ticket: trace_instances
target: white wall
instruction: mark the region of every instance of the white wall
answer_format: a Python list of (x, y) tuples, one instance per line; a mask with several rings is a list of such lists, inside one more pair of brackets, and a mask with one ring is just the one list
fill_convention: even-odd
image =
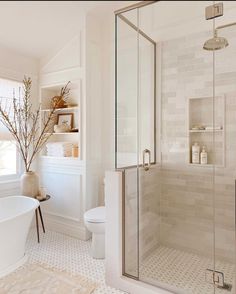
[(102, 158), (103, 166), (104, 170), (114, 168), (115, 164), (115, 78), (114, 80), (115, 72), (115, 40), (114, 36), (115, 20), (114, 13), (110, 11), (102, 20), (102, 94), (103, 112), (102, 119), (103, 117), (102, 128)]
[[(84, 239), (89, 237), (85, 228), (83, 220), (83, 215), (85, 211), (91, 208), (102, 204), (102, 199), (99, 195), (102, 191), (103, 176), (101, 172), (102, 136), (102, 115), (101, 90), (102, 76), (101, 69), (102, 65), (101, 56), (101, 49), (100, 24), (99, 20), (88, 14), (84, 19), (84, 25), (78, 28), (78, 34), (70, 41), (63, 45), (61, 49), (49, 58), (41, 60), (40, 77), (40, 85), (51, 85), (61, 83), (65, 83), (69, 80), (79, 80), (80, 99), (78, 100), (80, 121), (79, 128), (80, 142), (79, 142), (81, 158), (76, 163), (75, 159), (73, 166), (63, 159), (58, 161), (46, 158), (40, 159), (40, 168), (44, 187), (54, 196), (45, 205), (45, 211), (47, 215), (47, 220), (49, 225), (52, 229)], [(62, 179), (66, 177), (66, 181)]]
[[(36, 59), (24, 56), (18, 53), (2, 46), (0, 46), (0, 78), (10, 79), (19, 81), (23, 81), (24, 76), (32, 77), (32, 91), (31, 93), (32, 97), (32, 101), (34, 104), (38, 102), (38, 60)], [(14, 180), (6, 182), (0, 182), (0, 197), (8, 196), (10, 195), (19, 194), (19, 179)]]
[[(104, 205), (104, 186), (103, 179), (105, 175), (105, 170), (113, 168), (115, 159), (114, 148), (115, 137), (114, 134), (114, 125), (115, 121), (114, 116), (115, 103), (114, 82), (114, 17), (113, 10), (110, 10), (105, 13), (100, 10), (95, 9), (87, 15), (86, 24), (86, 35), (87, 41), (86, 52), (87, 56), (86, 61), (86, 72), (87, 94), (86, 92), (88, 110), (87, 115), (89, 116), (87, 120), (90, 127), (89, 134), (93, 142), (96, 142), (94, 146), (88, 146), (87, 152), (88, 158), (91, 162), (95, 161), (99, 162), (99, 181), (96, 189), (99, 189), (99, 194), (98, 205)], [(93, 154), (95, 158), (90, 157)]]
[[(76, 35), (68, 42), (64, 43), (58, 51), (40, 61), (40, 87), (57, 85), (59, 84), (63, 85), (70, 81), (77, 85), (76, 92), (73, 92), (75, 100), (79, 107), (78, 114), (74, 118), (80, 121), (78, 137), (73, 138), (74, 141), (79, 139), (79, 145), (80, 159), (57, 158), (39, 157), (39, 167), (40, 177), (42, 181), (42, 185), (45, 189), (47, 193), (51, 195), (51, 199), (43, 204), (46, 226), (49, 228), (66, 234), (84, 239), (88, 237), (84, 226), (83, 217), (83, 213), (86, 207), (86, 182), (85, 178), (86, 170), (85, 164), (86, 160), (86, 125), (84, 122), (86, 119), (85, 109), (86, 109), (85, 99), (86, 95), (85, 70), (85, 30), (84, 25), (79, 27)], [(69, 138), (59, 136), (58, 141), (65, 141)], [(51, 140), (57, 140), (53, 136)], [(85, 18), (82, 20), (85, 22)], [(45, 97), (40, 98), (45, 99)]]
[(102, 96), (101, 88), (102, 80), (102, 58), (101, 60), (102, 52), (101, 28), (100, 19), (92, 13), (88, 13), (86, 17), (86, 45), (85, 49), (86, 61), (86, 97), (85, 101), (86, 105), (86, 148), (86, 163), (87, 167), (86, 174), (86, 179), (87, 183), (93, 183), (93, 185), (87, 185), (86, 193), (91, 202), (87, 202), (87, 209), (93, 207), (97, 206), (102, 204), (102, 179), (103, 177), (101, 169), (102, 162), (101, 158), (102, 152), (102, 120), (103, 114), (102, 109), (103, 106), (101, 102)]
[(35, 79), (38, 75), (38, 60), (34, 58), (24, 56), (15, 51), (10, 50), (6, 47), (0, 46), (0, 70), (1, 76), (6, 78), (20, 80), (20, 81), (23, 79), (24, 75), (28, 75)]

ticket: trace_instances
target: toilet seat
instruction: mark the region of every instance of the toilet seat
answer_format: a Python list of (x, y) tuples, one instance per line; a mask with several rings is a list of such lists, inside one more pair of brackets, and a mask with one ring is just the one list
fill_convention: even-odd
[(103, 206), (99, 207), (98, 207), (88, 210), (89, 211), (85, 212), (84, 217), (85, 221), (95, 223), (105, 223), (106, 219), (105, 218), (105, 207)]

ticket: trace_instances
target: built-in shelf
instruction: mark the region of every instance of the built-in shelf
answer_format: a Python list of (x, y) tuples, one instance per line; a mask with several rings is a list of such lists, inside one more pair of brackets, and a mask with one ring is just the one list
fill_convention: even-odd
[(212, 167), (215, 165), (211, 164), (198, 164), (190, 163), (188, 164), (192, 166), (205, 167)]
[(80, 157), (71, 157), (55, 156), (41, 155), (40, 158), (41, 159), (40, 164), (49, 166), (55, 168), (55, 167), (58, 169), (62, 168), (62, 170), (63, 170), (68, 167), (73, 168), (85, 165), (84, 164)]
[[(62, 133), (53, 133), (50, 135), (66, 135), (79, 134), (79, 132), (66, 132)], [(51, 133), (45, 133), (49, 135)]]
[(41, 158), (50, 159), (59, 159), (72, 160), (70, 161), (74, 160), (78, 160), (77, 161), (81, 159), (79, 157), (75, 157), (69, 156), (71, 157), (59, 156), (55, 156), (41, 155)]
[[(55, 109), (56, 112), (61, 111), (59, 112), (65, 111), (65, 112), (69, 111), (78, 110), (79, 107), (77, 106), (72, 106), (74, 107), (59, 108)], [(52, 111), (52, 109), (41, 109), (42, 112), (48, 112)]]
[[(213, 97), (204, 97), (188, 98), (188, 136), (189, 150), (188, 163), (190, 166), (207, 167), (223, 167), (225, 164), (225, 97), (221, 96), (211, 98)], [(208, 164), (192, 164), (192, 147), (196, 142), (200, 146), (199, 161), (200, 163), (200, 154), (204, 145), (207, 152), (207, 156)], [(204, 127), (208, 126), (213, 129), (192, 129), (200, 126)], [(214, 108), (213, 105), (213, 100), (214, 102)]]
[[(65, 115), (64, 119), (67, 114), (71, 116), (72, 122), (70, 127), (74, 129), (82, 130), (81, 125), (81, 120), (82, 120), (80, 111), (81, 111), (80, 103), (81, 93), (81, 79), (77, 80), (72, 80), (68, 85), (70, 92), (66, 100), (68, 107), (56, 108), (55, 111), (55, 115), (53, 123), (49, 127), (47, 135), (51, 135), (48, 143), (55, 143), (66, 142), (71, 143), (76, 146), (78, 146), (78, 150), (79, 154), (82, 154), (81, 149), (81, 135), (82, 135), (80, 131), (74, 132), (60, 132), (58, 133), (54, 132), (54, 126), (58, 124), (59, 119), (59, 115)], [(53, 97), (60, 95), (61, 89), (63, 87), (67, 84), (67, 79), (66, 81), (54, 84), (46, 85), (40, 87), (40, 97), (41, 109), (40, 113), (42, 123), (44, 120), (44, 116), (48, 114), (52, 111), (52, 101)], [(47, 156), (47, 146), (46, 144), (41, 153), (46, 159), (53, 158), (54, 160), (58, 157), (51, 156)], [(72, 156), (69, 161), (74, 159)], [(64, 159), (68, 157), (60, 157)], [(53, 154), (52, 152), (48, 154)], [(79, 158), (75, 158), (77, 160)]]
[(190, 133), (208, 133), (219, 132), (223, 132), (223, 129), (219, 129), (221, 130), (218, 129), (216, 130), (189, 130)]
[[(59, 92), (60, 93), (61, 88), (64, 87), (67, 82), (68, 81), (64, 81), (64, 82), (55, 83), (46, 85), (41, 85), (41, 90), (45, 90), (54, 91), (57, 93)], [(70, 81), (70, 82), (69, 86), (71, 90), (78, 89), (79, 84), (79, 80), (73, 80), (75, 81)], [(82, 67), (79, 69), (83, 70)]]
[(205, 167), (206, 168), (219, 167), (223, 167), (223, 165), (219, 165), (209, 164), (197, 164), (189, 163), (190, 166)]

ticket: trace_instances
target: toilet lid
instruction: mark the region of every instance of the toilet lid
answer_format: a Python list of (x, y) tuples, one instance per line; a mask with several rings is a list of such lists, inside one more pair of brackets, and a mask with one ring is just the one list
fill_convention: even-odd
[(91, 222), (101, 223), (105, 222), (105, 207), (103, 206), (99, 207), (98, 207), (88, 210), (89, 211), (85, 212), (84, 217), (85, 220)]

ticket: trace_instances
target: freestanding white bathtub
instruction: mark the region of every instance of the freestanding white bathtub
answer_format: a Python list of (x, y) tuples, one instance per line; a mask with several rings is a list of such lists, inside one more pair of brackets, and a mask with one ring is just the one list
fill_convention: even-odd
[(21, 265), (27, 260), (25, 253), (25, 246), (28, 233), (30, 225), (36, 209), (39, 205), (38, 200), (29, 197), (21, 196), (12, 196), (8, 197), (0, 198), (0, 277), (4, 276), (14, 270)]

